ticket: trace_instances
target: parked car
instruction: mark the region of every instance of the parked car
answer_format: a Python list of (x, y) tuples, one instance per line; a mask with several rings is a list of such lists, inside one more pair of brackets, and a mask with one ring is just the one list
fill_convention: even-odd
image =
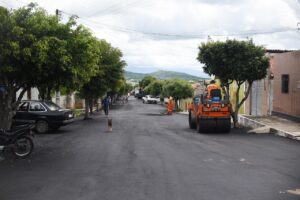
[(160, 102), (160, 98), (159, 97), (155, 97), (151, 95), (145, 95), (142, 99), (144, 104), (145, 103), (152, 103), (156, 104)]
[(56, 104), (50, 101), (43, 101), (27, 100), (21, 102), (13, 119), (13, 125), (17, 125), (29, 123), (36, 123), (36, 128), (35, 128), (38, 133), (46, 133), (50, 129), (55, 130), (74, 121), (74, 115), (72, 111), (68, 109), (63, 109)]

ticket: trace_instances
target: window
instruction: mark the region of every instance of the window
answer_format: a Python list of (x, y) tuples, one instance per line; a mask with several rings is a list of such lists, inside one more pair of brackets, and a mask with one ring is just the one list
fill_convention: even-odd
[(46, 106), (52, 111), (57, 111), (61, 109), (61, 107), (60, 107), (54, 103), (50, 101), (46, 102), (45, 101)]
[(285, 74), (282, 75), (282, 79), (281, 84), (282, 82), (282, 88), (281, 86), (282, 93), (288, 93), (289, 91), (289, 75)]
[(29, 103), (27, 102), (22, 103), (18, 108), (18, 111), (28, 111), (28, 109)]
[(34, 102), (30, 104), (30, 111), (45, 111), (45, 109), (41, 104), (37, 102)]

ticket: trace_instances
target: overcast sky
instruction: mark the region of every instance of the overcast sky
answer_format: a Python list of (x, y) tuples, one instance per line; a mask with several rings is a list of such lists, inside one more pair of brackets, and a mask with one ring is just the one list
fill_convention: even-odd
[[(223, 40), (235, 38), (241, 40), (252, 38), (256, 44), (262, 45), (269, 49), (300, 49), (300, 31), (297, 26), (300, 21), (300, 0), (125, 0), (37, 0), (36, 2), (50, 13), (55, 13), (55, 8), (64, 11), (63, 16), (68, 18), (68, 14), (75, 14), (79, 16), (78, 22), (88, 26), (98, 38), (104, 38), (113, 45), (120, 48), (124, 54), (124, 58), (127, 63), (126, 70), (145, 73), (157, 70), (170, 70), (190, 73), (199, 76), (203, 76), (202, 65), (196, 60), (199, 43), (208, 41), (208, 35), (213, 40)], [(0, 5), (12, 8), (16, 8), (30, 2), (26, 0), (0, 0)]]

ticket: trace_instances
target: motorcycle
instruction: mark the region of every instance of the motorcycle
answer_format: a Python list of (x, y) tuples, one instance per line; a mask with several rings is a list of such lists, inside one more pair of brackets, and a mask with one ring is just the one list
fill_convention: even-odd
[(4, 151), (7, 148), (9, 148), (13, 154), (17, 157), (25, 157), (31, 154), (33, 150), (34, 146), (32, 139), (33, 134), (33, 130), (35, 126), (36, 125), (30, 124), (26, 125), (24, 125), (16, 127), (11, 130), (7, 131), (3, 129), (0, 129), (0, 151)]

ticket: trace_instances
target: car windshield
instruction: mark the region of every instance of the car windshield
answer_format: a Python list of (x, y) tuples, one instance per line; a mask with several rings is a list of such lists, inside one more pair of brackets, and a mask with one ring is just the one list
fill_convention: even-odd
[(56, 104), (52, 102), (45, 102), (45, 105), (52, 111), (56, 111), (61, 109), (61, 107)]

